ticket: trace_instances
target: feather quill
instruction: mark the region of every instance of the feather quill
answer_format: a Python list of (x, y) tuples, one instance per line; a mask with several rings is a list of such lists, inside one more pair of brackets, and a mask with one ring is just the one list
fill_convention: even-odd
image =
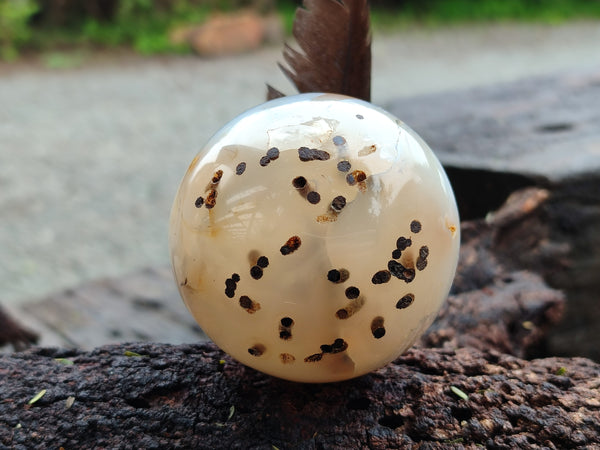
[[(371, 79), (371, 39), (369, 10), (367, 0), (304, 0), (303, 7), (297, 9), (293, 27), (293, 34), (300, 48), (300, 52), (286, 44), (282, 56), (289, 67), (278, 64), (281, 69), (301, 93), (308, 92), (323, 92), (343, 94), (370, 101)], [(282, 93), (269, 87), (269, 96)]]

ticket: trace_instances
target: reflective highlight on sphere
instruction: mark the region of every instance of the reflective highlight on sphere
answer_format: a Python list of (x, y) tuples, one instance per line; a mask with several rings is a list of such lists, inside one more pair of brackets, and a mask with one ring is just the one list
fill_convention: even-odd
[(186, 305), (205, 332), (222, 349), (246, 365), (281, 378), (305, 382), (330, 382), (355, 377), (384, 366), (405, 351), (430, 326), (450, 288), (456, 267), (459, 245), (459, 220), (453, 193), (443, 169), (427, 145), (409, 128), (386, 112), (360, 100), (332, 94), (304, 94), (274, 100), (240, 115), (216, 134), (191, 164), (181, 184), (172, 209), (170, 227), (170, 247), (175, 276)]

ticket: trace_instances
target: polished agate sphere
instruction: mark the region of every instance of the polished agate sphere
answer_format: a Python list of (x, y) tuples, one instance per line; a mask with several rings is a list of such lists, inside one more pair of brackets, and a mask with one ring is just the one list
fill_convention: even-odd
[(206, 334), (223, 350), (246, 365), (281, 378), (305, 382), (329, 382), (355, 377), (388, 364), (413, 344), (434, 319), (451, 286), (457, 262), (459, 243), (459, 219), (452, 189), (438, 160), (416, 133), (387, 112), (361, 100), (333, 94), (304, 94), (271, 101), (244, 113), (222, 128), (193, 160), (182, 181), (172, 209), (170, 225), (170, 247), (175, 277), (185, 303)]

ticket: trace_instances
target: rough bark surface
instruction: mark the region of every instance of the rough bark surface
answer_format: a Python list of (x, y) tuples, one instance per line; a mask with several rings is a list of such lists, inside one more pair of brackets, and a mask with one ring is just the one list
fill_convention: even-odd
[[(19, 449), (38, 448), (198, 448), (202, 449), (263, 448), (457, 448), (483, 446), (490, 448), (573, 448), (600, 444), (600, 366), (584, 358), (551, 358), (528, 361), (493, 351), (482, 352), (472, 349), (413, 349), (392, 364), (368, 375), (342, 383), (312, 385), (287, 382), (264, 375), (234, 362), (211, 344), (189, 345), (126, 344), (102, 347), (90, 352), (39, 349), (1, 357), (0, 446)], [(33, 404), (27, 403), (44, 388), (47, 392)]]

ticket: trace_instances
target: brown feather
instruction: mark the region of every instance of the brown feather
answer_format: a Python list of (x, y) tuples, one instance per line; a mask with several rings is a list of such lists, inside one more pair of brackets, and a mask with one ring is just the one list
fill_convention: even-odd
[(296, 86), (300, 92), (324, 92), (344, 94), (370, 101), (371, 67), (371, 42), (369, 12), (367, 0), (304, 0), (304, 8), (297, 8), (293, 29), (293, 34), (301, 50), (297, 51), (286, 45), (282, 54), (289, 68), (279, 65), (283, 72)]
[(286, 95), (281, 92), (275, 88), (268, 84), (267, 85), (267, 101), (272, 100), (278, 98), (284, 97)]

